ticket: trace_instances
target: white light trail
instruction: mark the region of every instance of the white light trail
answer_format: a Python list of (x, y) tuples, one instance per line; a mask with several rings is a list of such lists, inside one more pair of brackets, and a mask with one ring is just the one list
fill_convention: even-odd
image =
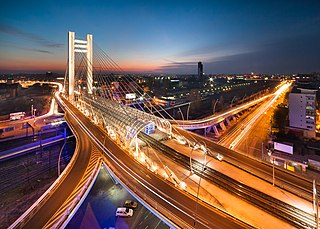
[(234, 141), (230, 144), (229, 148), (232, 149), (235, 147), (248, 132), (251, 128), (254, 123), (260, 116), (264, 114), (264, 112), (274, 104), (281, 94), (282, 93), (288, 89), (291, 85), (291, 83), (284, 83), (273, 95), (274, 97), (266, 104), (262, 107), (260, 109), (256, 116), (255, 116), (251, 119), (243, 130)]

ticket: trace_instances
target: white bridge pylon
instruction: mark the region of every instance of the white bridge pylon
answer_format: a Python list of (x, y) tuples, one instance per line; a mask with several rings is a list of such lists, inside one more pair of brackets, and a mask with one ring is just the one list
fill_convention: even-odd
[[(150, 112), (149, 106), (151, 97), (144, 98), (146, 102), (141, 102), (143, 99), (136, 102), (138, 107), (131, 107), (114, 98), (115, 89), (111, 85), (118, 83), (120, 78), (118, 76), (101, 71), (101, 69), (108, 70), (108, 66), (110, 65), (108, 57), (95, 55), (95, 68), (93, 68), (93, 55), (92, 34), (87, 34), (86, 40), (75, 39), (75, 32), (68, 32), (68, 71), (69, 75), (68, 96), (69, 101), (87, 116), (94, 124), (103, 126), (109, 136), (123, 146), (131, 149), (140, 132), (150, 133), (150, 130), (154, 131), (155, 128), (165, 133), (172, 134), (172, 128), (171, 123), (165, 118), (156, 116)], [(136, 93), (142, 97), (145, 95), (141, 93), (138, 83), (131, 79), (126, 79), (124, 74), (121, 79), (127, 89), (131, 93)], [(87, 84), (86, 90), (81, 84), (81, 79), (86, 78)], [(95, 77), (95, 86), (93, 89), (93, 77)], [(129, 93), (126, 90), (122, 89), (125, 93)], [(111, 63), (111, 69), (115, 68)], [(76, 57), (75, 53), (79, 53)]]
[(87, 79), (87, 90), (88, 94), (92, 94), (93, 82), (93, 75), (92, 71), (93, 67), (93, 54), (92, 39), (92, 35), (87, 33), (86, 40), (83, 40), (75, 39), (75, 33), (69, 31), (68, 34), (68, 67), (69, 85), (69, 89), (68, 94), (70, 99), (74, 98), (75, 73), (75, 53), (86, 53)]

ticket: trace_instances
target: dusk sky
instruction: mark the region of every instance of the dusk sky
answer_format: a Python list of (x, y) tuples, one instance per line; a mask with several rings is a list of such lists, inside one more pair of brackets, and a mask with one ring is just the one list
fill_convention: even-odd
[(0, 16), (0, 72), (18, 72), (25, 71), (32, 72), (47, 71), (64, 72), (67, 64), (67, 31), (74, 31), (77, 38), (85, 38), (85, 34), (89, 33), (93, 34), (94, 42), (119, 64), (125, 71), (143, 72), (176, 73), (181, 74), (197, 72), (196, 63), (201, 60), (204, 64), (204, 71), (208, 74), (257, 72), (258, 73), (306, 73), (320, 71), (320, 1), (293, 1), (160, 1), (125, 1), (99, 0), (83, 1), (79, 0), (45, 1), (5, 1), (1, 3)]

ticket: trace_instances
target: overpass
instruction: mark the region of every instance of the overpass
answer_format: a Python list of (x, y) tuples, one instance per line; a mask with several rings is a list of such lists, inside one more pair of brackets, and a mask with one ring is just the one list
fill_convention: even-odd
[[(179, 138), (182, 130), (176, 128), (158, 112), (157, 116), (151, 114), (156, 108), (152, 107), (151, 99), (131, 77), (125, 75), (113, 60), (100, 50), (100, 57), (92, 57), (92, 36), (88, 36), (86, 41), (75, 39), (74, 33), (69, 32), (69, 56), (68, 79), (65, 84), (65, 90), (56, 93), (56, 99), (65, 111), (66, 119), (76, 136), (77, 144), (75, 155), (63, 174), (37, 202), (21, 217), (13, 224), (10, 228), (21, 227), (29, 228), (38, 227), (64, 227), (68, 222), (86, 195), (96, 176), (98, 169), (102, 162), (106, 165), (110, 173), (118, 179), (122, 185), (130, 189), (140, 201), (151, 209), (169, 225), (173, 227), (188, 228), (213, 228), (217, 227), (226, 228), (251, 228), (248, 224), (231, 215), (203, 202), (199, 203), (198, 198), (177, 187), (181, 182), (163, 178), (150, 167), (144, 166), (136, 160), (140, 153), (138, 135), (143, 132), (147, 134), (155, 130), (160, 130), (170, 136)], [(188, 134), (184, 134), (191, 141), (197, 141), (195, 136)], [(136, 96), (126, 96), (132, 93)], [(220, 152), (226, 152), (221, 147)], [(79, 67), (75, 68), (76, 61)], [(98, 64), (93, 66), (93, 62)], [(76, 52), (79, 56), (75, 57)]]
[(286, 88), (285, 82), (281, 82), (277, 87), (276, 91), (272, 93), (259, 98), (252, 101), (249, 101), (243, 104), (237, 105), (236, 107), (232, 107), (225, 111), (215, 114), (209, 116), (201, 119), (193, 120), (174, 120), (170, 122), (176, 125), (183, 129), (188, 130), (195, 130), (204, 129), (204, 137), (211, 131), (215, 132), (216, 137), (220, 135), (219, 131), (217, 127), (219, 126), (222, 130), (226, 130), (226, 124), (230, 126), (230, 120), (235, 119), (235, 115), (248, 109), (261, 103), (265, 101), (273, 101), (278, 98), (282, 91)]

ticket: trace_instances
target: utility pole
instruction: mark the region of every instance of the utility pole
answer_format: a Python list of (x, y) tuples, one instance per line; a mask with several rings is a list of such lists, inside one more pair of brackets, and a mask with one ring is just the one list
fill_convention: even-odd
[(272, 153), (271, 150), (268, 150), (268, 155), (272, 158), (272, 162), (273, 176), (273, 186), (275, 186), (275, 171), (274, 164), (275, 160), (273, 156), (272, 157)]
[(319, 202), (318, 198), (317, 189), (316, 180), (313, 180), (313, 205), (315, 216), (316, 229), (319, 229), (319, 209), (318, 204), (319, 206), (318, 202)]
[(61, 173), (60, 168), (60, 161), (63, 149), (66, 144), (66, 140), (60, 150), (58, 160), (58, 177), (59, 177)]
[(213, 109), (213, 115), (215, 113), (215, 109), (217, 104), (219, 101), (219, 99), (217, 99), (214, 104)]
[(261, 159), (264, 160), (264, 143), (262, 140), (261, 153)]
[(182, 112), (180, 107), (179, 106), (178, 110), (180, 113), (183, 120), (184, 123), (184, 116)]
[(190, 107), (191, 106), (191, 102), (188, 103), (187, 114), (186, 113), (187, 117), (186, 117), (188, 121)]
[(205, 167), (207, 166), (206, 155), (207, 154), (205, 151), (205, 160), (203, 164), (202, 165), (202, 170), (200, 174), (199, 180), (197, 193), (196, 200), (196, 207), (194, 221), (194, 228), (198, 227), (197, 226), (197, 215), (198, 205), (199, 195), (201, 180), (204, 172), (207, 168)]
[(274, 161), (275, 163), (274, 157), (272, 158), (273, 162), (272, 165), (273, 163), (273, 186), (275, 186), (275, 174)]

